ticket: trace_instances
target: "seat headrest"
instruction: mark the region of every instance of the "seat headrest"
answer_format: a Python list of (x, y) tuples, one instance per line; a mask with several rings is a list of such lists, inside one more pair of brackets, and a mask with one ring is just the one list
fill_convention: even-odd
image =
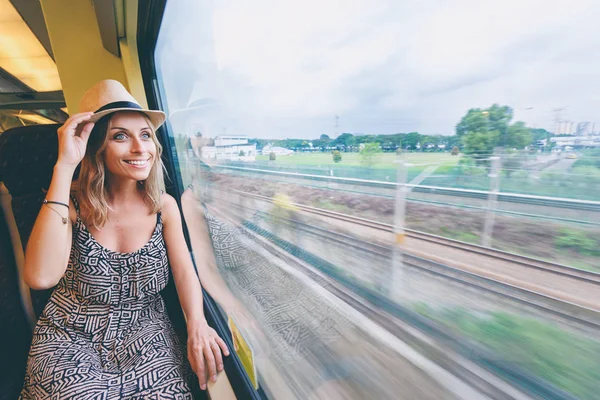
[(56, 123), (49, 125), (40, 125), (14, 128), (6, 130), (0, 137), (0, 181), (3, 181), (13, 197), (38, 192), (49, 187), (53, 171), (53, 167), (56, 162), (58, 154), (58, 143), (57, 130), (61, 125)]

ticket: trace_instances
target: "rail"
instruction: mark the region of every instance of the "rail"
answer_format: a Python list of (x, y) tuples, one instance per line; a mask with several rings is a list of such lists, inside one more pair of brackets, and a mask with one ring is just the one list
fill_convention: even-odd
[[(474, 253), (488, 256), (494, 258), (512, 262), (528, 268), (532, 268), (572, 278), (591, 283), (600, 284), (600, 273), (580, 269), (548, 261), (516, 254), (464, 242), (410, 229), (405, 229), (406, 236), (417, 239), (444, 245)], [(290, 204), (300, 210), (313, 214), (336, 219), (367, 227), (392, 233), (395, 231), (392, 225), (366, 219), (332, 211), (295, 203)], [(248, 197), (253, 198), (272, 203), (272, 199), (268, 197), (256, 194), (240, 191), (233, 189), (228, 189), (228, 191)]]
[[(487, 199), (490, 193), (489, 191), (453, 188), (390, 182), (361, 179), (297, 173), (251, 168), (228, 166), (213, 166), (214, 171), (219, 169), (280, 176), (291, 178), (307, 179), (313, 181), (320, 181), (383, 188), (395, 190), (397, 186), (406, 186), (415, 192), (462, 197), (483, 199)], [(498, 192), (498, 202), (509, 202), (539, 205), (561, 208), (565, 208), (589, 211), (600, 212), (600, 201), (585, 200), (555, 197), (551, 197), (503, 192)]]

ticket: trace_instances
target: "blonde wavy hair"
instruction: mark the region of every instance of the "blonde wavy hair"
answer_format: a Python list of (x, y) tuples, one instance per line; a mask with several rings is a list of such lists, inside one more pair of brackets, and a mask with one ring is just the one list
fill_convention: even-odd
[[(92, 226), (98, 229), (102, 228), (108, 220), (108, 209), (106, 182), (106, 170), (103, 156), (109, 140), (108, 132), (112, 117), (117, 113), (113, 113), (103, 117), (97, 121), (91, 133), (86, 150), (86, 153), (82, 161), (78, 180), (73, 186), (73, 191), (79, 200), (81, 217), (88, 226)], [(147, 121), (152, 133), (151, 137), (156, 147), (155, 159), (147, 180), (138, 182), (145, 195), (145, 200), (151, 207), (153, 214), (157, 213), (162, 209), (161, 193), (164, 189), (164, 165), (161, 157), (163, 149), (157, 138), (155, 129), (146, 115), (141, 113)]]

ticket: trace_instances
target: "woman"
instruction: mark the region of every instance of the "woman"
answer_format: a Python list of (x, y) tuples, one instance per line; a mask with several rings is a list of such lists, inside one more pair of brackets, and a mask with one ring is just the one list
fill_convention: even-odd
[[(188, 335), (188, 358), (202, 389), (206, 388), (207, 375), (215, 382), (217, 372), (223, 369), (222, 354), (229, 355), (225, 343), (207, 323), (203, 314), (202, 293), (184, 238), (177, 202), (159, 189), (163, 186), (161, 147), (154, 132), (166, 120), (163, 112), (143, 109), (118, 81), (106, 80), (98, 83), (83, 96), (79, 113), (69, 118), (59, 130), (59, 154), (47, 195), (34, 226), (25, 255), (25, 280), (32, 289), (45, 289), (57, 285), (35, 328), (21, 398), (26, 399), (58, 398), (63, 399), (97, 398), (110, 399), (136, 398), (191, 399), (186, 362), (159, 292), (167, 285), (170, 264), (187, 325)], [(82, 162), (78, 184), (69, 200), (71, 182), (76, 168)]]

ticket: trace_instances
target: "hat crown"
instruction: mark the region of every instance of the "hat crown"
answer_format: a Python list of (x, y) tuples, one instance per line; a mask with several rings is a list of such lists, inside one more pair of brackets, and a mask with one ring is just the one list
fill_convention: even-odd
[(135, 99), (119, 81), (107, 79), (99, 82), (93, 86), (83, 95), (80, 103), (79, 112), (95, 112), (108, 104), (116, 102), (131, 102), (140, 105)]

